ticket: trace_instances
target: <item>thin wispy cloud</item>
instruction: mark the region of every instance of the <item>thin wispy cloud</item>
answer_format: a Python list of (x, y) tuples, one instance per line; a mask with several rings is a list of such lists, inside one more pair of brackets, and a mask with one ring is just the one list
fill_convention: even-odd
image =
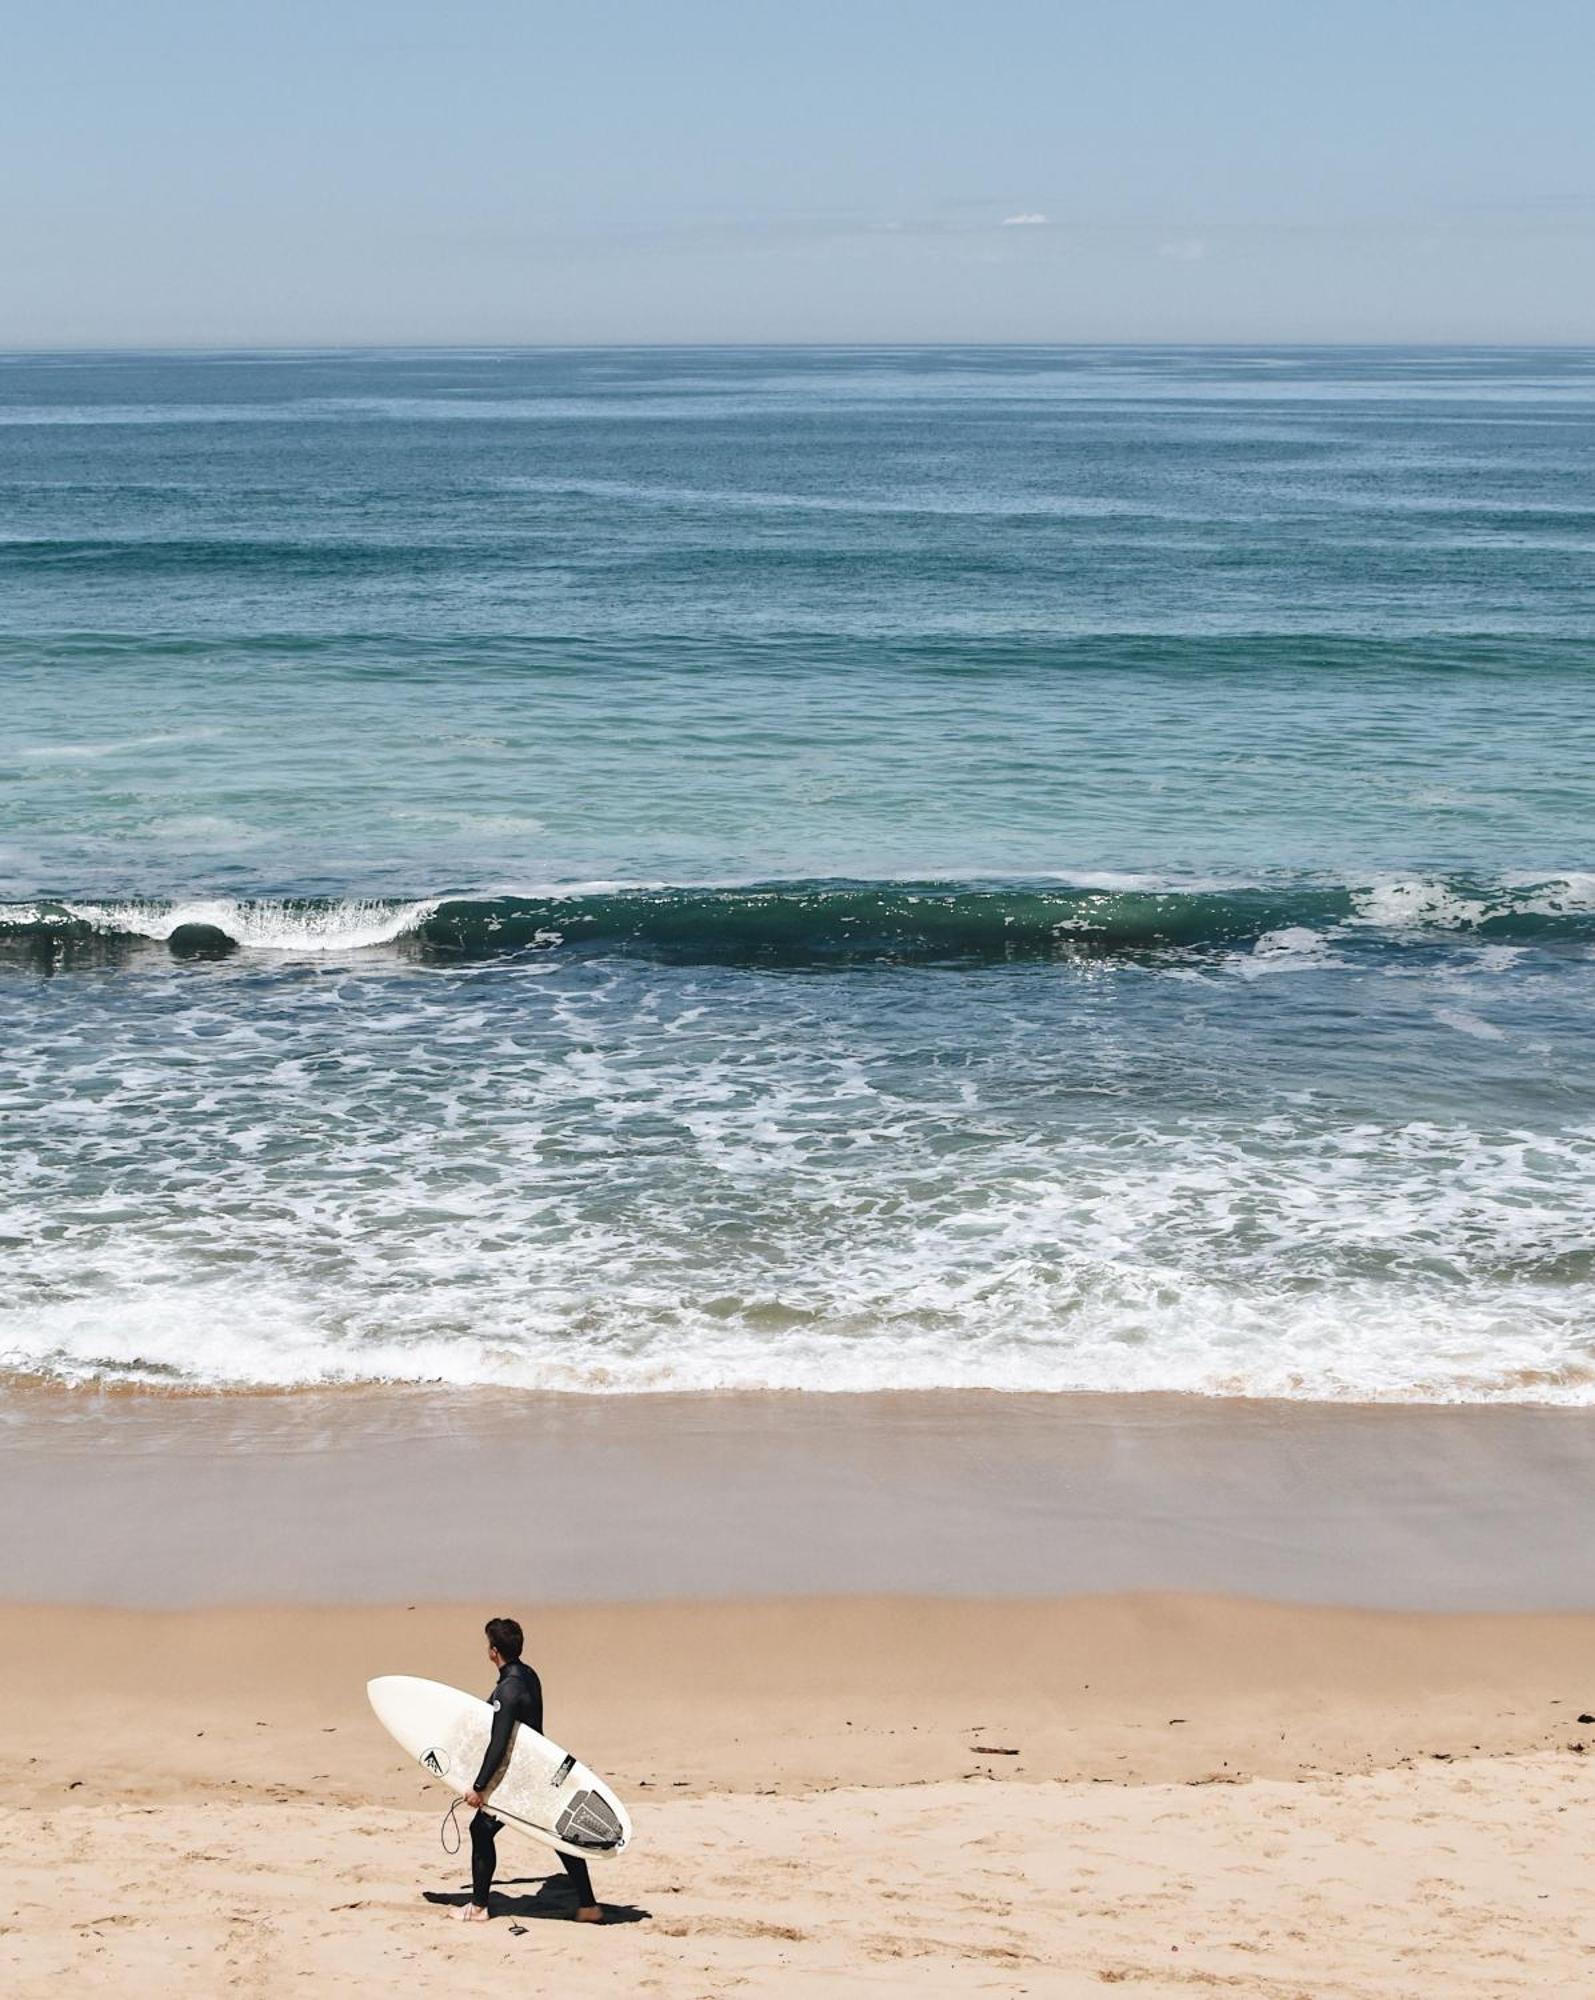
[(1004, 228), (1036, 226), (1046, 226), (1050, 219), (1042, 212), (1022, 212), (1003, 218), (1000, 226)]
[(1207, 256), (1207, 246), (1204, 238), (1190, 237), (1162, 243), (1158, 248), (1158, 256), (1175, 261), (1190, 263), (1201, 261)]

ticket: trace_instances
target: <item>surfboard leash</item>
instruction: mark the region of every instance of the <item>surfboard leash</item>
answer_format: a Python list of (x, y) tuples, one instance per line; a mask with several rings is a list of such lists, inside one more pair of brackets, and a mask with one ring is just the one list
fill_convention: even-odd
[[(445, 1853), (451, 1856), (456, 1855), (461, 1851), (463, 1841), (457, 1818), (458, 1812), (463, 1801), (456, 1797), (445, 1814), (440, 1829), (440, 1842)], [(450, 1836), (452, 1832), (453, 1846), (450, 1845)]]

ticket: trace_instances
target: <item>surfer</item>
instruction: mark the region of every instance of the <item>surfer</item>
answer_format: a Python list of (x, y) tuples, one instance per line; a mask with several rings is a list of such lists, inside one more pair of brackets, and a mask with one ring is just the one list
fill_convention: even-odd
[[(543, 1728), (543, 1700), (539, 1675), (522, 1660), (524, 1637), (521, 1625), (512, 1618), (491, 1618), (485, 1626), (489, 1658), (499, 1672), (490, 1704), (495, 1711), (489, 1741), (473, 1787), (463, 1802), (476, 1810), (469, 1826), (472, 1856), (472, 1894), (470, 1902), (451, 1913), (466, 1921), (485, 1921), (490, 1917), (489, 1898), (496, 1867), (496, 1836), (503, 1822), (484, 1811), (484, 1791), (505, 1759), (517, 1723), (541, 1733)], [(602, 1923), (603, 1911), (596, 1899), (586, 1861), (561, 1853), (560, 1859), (577, 1895), (576, 1921)]]

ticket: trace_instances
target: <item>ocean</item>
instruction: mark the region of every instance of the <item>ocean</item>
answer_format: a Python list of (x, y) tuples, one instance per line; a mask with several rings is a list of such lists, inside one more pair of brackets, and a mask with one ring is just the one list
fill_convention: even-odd
[(598, 1391), (970, 1387), (1351, 1399), (1595, 1401), (1595, 352), (909, 348), (12, 356), (0, 364), (0, 1369), (14, 1379), (207, 1387), (394, 1382)]

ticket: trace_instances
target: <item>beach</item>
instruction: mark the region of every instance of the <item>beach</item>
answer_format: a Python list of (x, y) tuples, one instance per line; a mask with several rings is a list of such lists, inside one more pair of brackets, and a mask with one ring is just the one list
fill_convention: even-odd
[[(1419, 2000), (1595, 1992), (1590, 1763), (1595, 1757), (1595, 1123), (1590, 534), (1595, 357), (1585, 349), (930, 345), (59, 352), (0, 356), (0, 1045), (0, 1868), (0, 1992), (30, 2000), (88, 1981), (128, 1994), (452, 1993), (1227, 1994), (1263, 2000)], [(504, 1829), (495, 1922), (450, 1923), (468, 1879), (443, 1790), (375, 1722), (365, 1682), (406, 1673), (489, 1694), (486, 1618), (523, 1620), (552, 1736), (616, 1787), (636, 1839), (596, 1873), (612, 1924), (577, 1927), (544, 1850)]]
[[(1554, 1485), (1573, 1524), (1587, 1518), (1588, 1429), (1577, 1411), (1357, 1409), (1037, 1398), (502, 1399), (479, 1396), (184, 1397), (40, 1391), (10, 1401), (4, 1501), (33, 1494), (34, 1551), (4, 1557), (0, 1660), (12, 1751), (3, 1787), (6, 1872), (19, 1886), (0, 1944), (6, 1991), (44, 1994), (64, 1976), (107, 1978), (129, 1993), (285, 1992), (318, 1977), (363, 1992), (556, 1977), (573, 1991), (1087, 1993), (1120, 1981), (1148, 1994), (1409, 1995), (1581, 1991), (1595, 1946), (1582, 1885), (1595, 1855), (1585, 1751), (1595, 1755), (1595, 1576), (1544, 1503)], [(613, 1928), (578, 1928), (535, 1843), (502, 1837), (502, 1917), (462, 1935), (442, 1915), (467, 1878), (437, 1841), (448, 1796), (398, 1753), (364, 1703), (367, 1676), (406, 1671), (487, 1692), (482, 1619), (507, 1610), (524, 1619), (554, 1733), (599, 1766), (633, 1809), (633, 1848), (596, 1872)], [(524, 1513), (525, 1537), (466, 1529), (508, 1486)], [(1134, 1548), (1163, 1551), (1157, 1588), (1135, 1587)], [(404, 1601), (391, 1588), (405, 1549), (427, 1589)], [(802, 1547), (833, 1588), (800, 1590)], [(1407, 1467), (1382, 1490), (1371, 1466)]]

